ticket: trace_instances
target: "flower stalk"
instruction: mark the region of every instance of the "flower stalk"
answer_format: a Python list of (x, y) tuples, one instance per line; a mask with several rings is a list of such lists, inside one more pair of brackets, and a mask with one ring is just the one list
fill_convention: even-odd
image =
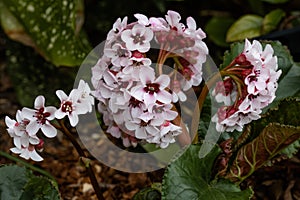
[[(87, 156), (86, 156), (84, 151), (79, 144), (74, 136), (68, 129), (65, 125), (63, 121), (64, 120), (59, 120), (59, 123), (61, 127), (60, 129), (72, 144), (76, 150), (79, 155), (81, 161), (87, 159)], [(102, 193), (102, 190), (99, 185), (95, 175), (94, 171), (92, 167), (89, 163), (85, 161), (84, 163), (83, 163), (86, 169), (88, 175), (90, 179), (91, 183), (93, 187), (98, 200), (105, 200), (105, 199)]]

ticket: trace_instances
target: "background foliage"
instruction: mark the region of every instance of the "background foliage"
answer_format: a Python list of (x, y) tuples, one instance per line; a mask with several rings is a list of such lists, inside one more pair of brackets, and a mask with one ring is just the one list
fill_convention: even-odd
[[(133, 14), (142, 13), (148, 16), (163, 16), (167, 10), (179, 11), (183, 19), (189, 16), (194, 17), (198, 25), (206, 31), (208, 37), (205, 41), (210, 49), (210, 53), (217, 65), (224, 66), (242, 50), (244, 38), (281, 41), (266, 42), (273, 46), (283, 73), (279, 86), (275, 102), (266, 109), (264, 117), (251, 125), (241, 134), (235, 134), (236, 142), (233, 149), (234, 155), (227, 157), (233, 164), (230, 169), (222, 169), (225, 177), (233, 181), (242, 181), (255, 169), (264, 165), (277, 154), (284, 154), (290, 157), (297, 151), (300, 145), (298, 138), (293, 136), (299, 134), (299, 118), (297, 114), (288, 110), (299, 110), (300, 58), (300, 2), (296, 0), (207, 0), (200, 1), (186, 0), (152, 0), (146, 1), (132, 0), (128, 1), (90, 0), (52, 0), (48, 1), (26, 0), (0, 0), (0, 62), (4, 63), (13, 83), (20, 103), (24, 106), (30, 106), (37, 95), (44, 94), (49, 104), (55, 104), (57, 98), (53, 95), (57, 89), (70, 90), (80, 64), (93, 47), (104, 41), (115, 20), (119, 17), (129, 16), (129, 21), (133, 21)], [(241, 191), (239, 187), (226, 180), (220, 179), (211, 172), (214, 162), (222, 150), (216, 147), (206, 158), (199, 159), (197, 154), (201, 145), (196, 145), (189, 148), (179, 159), (174, 161), (167, 169), (162, 187), (142, 191), (141, 196), (136, 199), (150, 196), (155, 199), (161, 189), (163, 199), (176, 199), (182, 195), (186, 198), (229, 199), (248, 198), (253, 194), (250, 189)], [(45, 181), (45, 185), (52, 187), (46, 180), (35, 177), (23, 168), (16, 168), (17, 172), (22, 174), (22, 184), (17, 185), (16, 191), (24, 189), (23, 197), (35, 199), (26, 191), (35, 189), (31, 183), (38, 181)], [(210, 121), (210, 100), (208, 97), (199, 126), (199, 135), (203, 140)], [(250, 154), (258, 145), (272, 153), (260, 155), (257, 151), (257, 160), (249, 160)], [(261, 144), (261, 140), (274, 139), (282, 141), (279, 146)], [(244, 167), (247, 159), (247, 166), (241, 174), (235, 174), (236, 169)], [(229, 139), (229, 135), (224, 134), (221, 140)], [(179, 184), (182, 189), (181, 193), (176, 189)], [(53, 194), (57, 199), (57, 195), (53, 189)], [(283, 148), (292, 143), (291, 147)], [(224, 50), (230, 50), (223, 55)], [(147, 191), (152, 192), (149, 196)], [(281, 109), (281, 113), (276, 112)]]

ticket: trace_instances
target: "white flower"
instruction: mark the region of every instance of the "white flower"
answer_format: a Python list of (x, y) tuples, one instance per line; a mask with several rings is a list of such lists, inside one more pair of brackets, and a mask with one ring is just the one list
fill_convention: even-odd
[(109, 58), (110, 58), (113, 65), (118, 67), (130, 65), (132, 62), (131, 60), (130, 62), (131, 52), (120, 44), (119, 43), (115, 43), (111, 48), (105, 48), (104, 50), (104, 54)]
[(205, 32), (200, 28), (197, 29), (196, 21), (192, 17), (188, 17), (186, 21), (187, 27), (184, 31), (186, 33), (190, 36), (193, 37), (195, 37), (195, 39), (199, 39), (201, 40), (205, 38), (206, 36)]
[(78, 103), (84, 105), (83, 107), (88, 107), (87, 112), (92, 112), (92, 107), (94, 104), (94, 97), (89, 94), (91, 94), (91, 90), (89, 86), (85, 81), (81, 80), (80, 81), (78, 87), (79, 96)]
[(13, 153), (18, 154), (20, 154), (20, 158), (21, 157), (27, 160), (30, 159), (31, 159), (38, 162), (43, 160), (43, 159), (36, 151), (34, 146), (30, 145), (27, 147), (20, 147), (22, 148), (15, 147), (10, 149)]
[(150, 67), (151, 63), (151, 60), (148, 58), (136, 58), (134, 57), (130, 59), (134, 62), (133, 63), (132, 65), (129, 65), (123, 68), (122, 72), (124, 72), (118, 77), (122, 78), (122, 81), (140, 81), (139, 77), (140, 77), (141, 74), (146, 73), (154, 73), (154, 69)]
[(159, 129), (156, 127), (152, 125), (151, 125), (150, 121), (146, 122), (140, 119), (136, 118), (137, 119), (125, 121), (125, 126), (128, 130), (136, 132), (135, 133), (135, 137), (138, 139), (145, 139), (149, 137), (149, 135), (153, 136), (159, 133)]
[(29, 134), (26, 130), (26, 128), (30, 121), (29, 120), (24, 118), (22, 112), (19, 110), (18, 109), (16, 116), (17, 121), (11, 119), (7, 116), (6, 115), (5, 122), (8, 127), (7, 132), (8, 130), (9, 135), (13, 138), (14, 145), (18, 148), (19, 148), (23, 147), (21, 146), (28, 147), (30, 144), (35, 145), (39, 143), (39, 138), (34, 134)]
[(166, 19), (166, 20), (170, 26), (172, 30), (178, 31), (182, 31), (184, 27), (185, 26), (181, 23), (180, 22), (181, 18), (180, 14), (174, 11), (169, 10), (167, 13), (167, 15), (165, 15)]
[(35, 150), (35, 146), (39, 145), (41, 140), (34, 134), (30, 135), (26, 130), (26, 128), (28, 125), (30, 121), (23, 116), (22, 112), (18, 109), (16, 116), (17, 121), (13, 120), (6, 116), (5, 121), (6, 125), (8, 126), (7, 130), (9, 134), (13, 139), (13, 140), (15, 147), (10, 149), (13, 153), (20, 154), (20, 156), (26, 159), (31, 159), (35, 161), (40, 161), (44, 159), (39, 155), (37, 153)]
[(166, 120), (160, 127), (160, 131), (159, 134), (158, 134), (151, 136), (146, 139), (147, 142), (156, 144), (161, 148), (166, 148), (168, 147), (170, 143), (174, 143), (176, 142), (175, 137), (182, 133), (182, 131), (181, 127), (177, 126)]
[(109, 41), (114, 39), (117, 38), (126, 27), (127, 26), (127, 22), (128, 18), (126, 17), (125, 16), (123, 20), (120, 19), (122, 18), (118, 18), (114, 24), (113, 25), (113, 29), (108, 33), (107, 40)]
[[(165, 120), (169, 121), (173, 120), (177, 117), (178, 113), (175, 111), (171, 110), (173, 106), (172, 104), (152, 104), (148, 106), (148, 111), (151, 115), (152, 117), (151, 124), (157, 126), (159, 126), (163, 124)], [(144, 113), (143, 113), (140, 118), (142, 119), (143, 115)]]
[(161, 75), (156, 79), (155, 80), (155, 75), (152, 73), (147, 74), (144, 73), (140, 74), (140, 78), (141, 84), (136, 87), (132, 89), (132, 93), (131, 94), (132, 96), (140, 101), (144, 101), (147, 107), (151, 104), (153, 104), (157, 101), (168, 104), (169, 103), (170, 103), (172, 99), (172, 95), (164, 89), (169, 85), (170, 81), (170, 80), (169, 76), (165, 75)]
[(51, 138), (52, 138), (56, 136), (57, 135), (57, 131), (50, 122), (52, 120), (56, 117), (55, 116), (54, 114), (57, 109), (53, 106), (49, 106), (45, 107), (45, 100), (44, 96), (39, 96), (35, 98), (34, 106), (35, 110), (33, 109), (26, 108), (26, 107), (22, 109), (23, 116), (31, 121), (29, 123), (26, 127), (26, 131), (31, 135), (35, 135), (38, 131), (40, 128), (46, 137)]
[(132, 29), (128, 29), (123, 31), (121, 35), (122, 40), (126, 43), (126, 48), (131, 51), (137, 50), (143, 53), (148, 51), (150, 48), (150, 41), (152, 40), (153, 36), (153, 31), (148, 27), (143, 26), (139, 24), (135, 24)]
[(60, 107), (55, 113), (55, 117), (58, 119), (61, 119), (65, 117), (66, 116), (68, 116), (71, 126), (75, 127), (77, 124), (79, 120), (78, 115), (88, 113), (86, 112), (90, 109), (89, 108), (87, 104), (79, 103), (78, 101), (81, 95), (76, 89), (73, 89), (68, 97), (62, 90), (57, 90), (56, 93), (61, 102)]

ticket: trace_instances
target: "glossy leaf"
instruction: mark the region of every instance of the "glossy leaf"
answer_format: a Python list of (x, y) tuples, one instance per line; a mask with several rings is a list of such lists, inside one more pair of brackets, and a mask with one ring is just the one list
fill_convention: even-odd
[(7, 165), (9, 166), (4, 166), (0, 167), (0, 199), (20, 199), (20, 198), (22, 194), (21, 192), (28, 180), (28, 173), (27, 173), (25, 168), (24, 167), (20, 167), (13, 165)]
[(298, 98), (289, 98), (284, 100), (283, 100), (275, 107), (269, 110), (266, 114), (262, 115), (262, 118), (257, 121), (255, 121), (253, 125), (254, 130), (254, 134), (259, 132), (263, 130), (262, 129), (270, 123), (278, 123), (286, 125), (296, 126), (300, 126), (300, 122), (299, 113), (296, 111), (300, 110), (300, 99)]
[(295, 63), (291, 68), (287, 74), (283, 77), (279, 83), (278, 88), (276, 92), (276, 97), (274, 101), (276, 103), (273, 105), (278, 104), (278, 102), (286, 98), (295, 96), (300, 90), (300, 68), (299, 64)]
[[(268, 124), (273, 123), (278, 123), (286, 125), (288, 125), (296, 127), (300, 127), (300, 120), (299, 115), (296, 111), (300, 110), (300, 99), (298, 98), (290, 98), (283, 100), (278, 104), (263, 115), (262, 114), (262, 118), (252, 123), (251, 134), (250, 134), (252, 139), (253, 139), (258, 136), (258, 135)], [(293, 144), (284, 149), (281, 153), (286, 155), (290, 157), (295, 153), (298, 151), (299, 147), (296, 140)], [(298, 142), (300, 141), (299, 139)]]
[(43, 177), (32, 176), (29, 180), (24, 188), (24, 192), (23, 192), (21, 197), (20, 200), (59, 200), (60, 198), (59, 193), (48, 179)]
[(277, 154), (283, 149), (294, 142), (300, 138), (300, 127), (289, 126), (285, 125), (281, 125), (278, 123), (271, 123), (263, 129), (259, 136), (249, 143), (243, 146), (237, 153), (235, 160), (234, 160), (229, 173), (226, 177), (231, 180), (240, 182), (251, 175), (255, 170), (261, 167)]
[(1, 0), (0, 2), (0, 21), (2, 28), (7, 35), (7, 36), (13, 40), (20, 42), (28, 46), (34, 47), (35, 49), (35, 45), (31, 38), (26, 32), (24, 29), (24, 27), (20, 24), (18, 20), (8, 9)]
[(257, 37), (261, 35), (261, 29), (263, 22), (263, 18), (259, 16), (255, 15), (245, 15), (238, 19), (229, 29), (226, 36), (226, 40), (227, 42), (231, 42), (243, 40), (246, 38), (252, 38)]
[(33, 175), (31, 171), (23, 167), (15, 165), (6, 165), (1, 167), (0, 168), (0, 199), (8, 199), (31, 200), (59, 200), (60, 196), (58, 191), (49, 179)]
[(270, 44), (274, 50), (274, 55), (276, 55), (278, 60), (278, 69), (282, 69), (282, 73), (279, 79), (280, 82), (285, 75), (286, 75), (293, 65), (294, 63), (293, 59), (287, 47), (283, 45), (278, 41), (264, 41), (263, 44), (264, 47), (266, 44)]
[(228, 181), (222, 180), (215, 180), (211, 181), (211, 173), (214, 162), (220, 152), (221, 149), (215, 148), (205, 157), (201, 159), (197, 156), (200, 149), (201, 145), (192, 145), (176, 160), (168, 166), (163, 179), (162, 192), (162, 200), (172, 200), (191, 199), (200, 200), (204, 199), (217, 200), (237, 200), (250, 199), (253, 192), (249, 189), (242, 191), (235, 185)]
[(276, 28), (285, 15), (285, 13), (284, 11), (280, 9), (275, 9), (277, 10), (274, 10), (269, 13), (264, 17), (263, 22), (262, 30), (262, 34), (266, 34), (276, 29)]
[(206, 25), (205, 30), (209, 38), (216, 44), (220, 46), (225, 47), (229, 46), (229, 45), (226, 41), (226, 35), (227, 31), (231, 25), (232, 25), (235, 20), (233, 18), (225, 17), (212, 17), (214, 18), (210, 19)]
[[(11, 38), (22, 42), (22, 37), (31, 38), (29, 45), (34, 47), (40, 54), (57, 66), (79, 66), (91, 48), (85, 45), (84, 45), (82, 41), (86, 41), (79, 33), (80, 27), (82, 24), (82, 8), (80, 8), (83, 5), (81, 1), (62, 0), (57, 1), (55, 0), (46, 1), (30, 0), (2, 0), (7, 9), (11, 14), (8, 14), (9, 18), (1, 17), (2, 24), (6, 24), (15, 22), (16, 27), (9, 30), (5, 29), (8, 26), (4, 26), (4, 30), (12, 32), (11, 33), (22, 30), (20, 35), (20, 31), (17, 38)], [(14, 17), (17, 20), (6, 22)], [(77, 12), (79, 7), (81, 10)]]

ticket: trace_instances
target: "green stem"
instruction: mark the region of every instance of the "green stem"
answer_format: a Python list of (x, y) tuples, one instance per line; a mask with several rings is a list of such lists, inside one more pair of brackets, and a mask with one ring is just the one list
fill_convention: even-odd
[(38, 173), (47, 177), (51, 180), (54, 186), (58, 189), (58, 185), (55, 179), (51, 174), (46, 171), (31, 164), (18, 158), (11, 155), (5, 152), (1, 151), (0, 152), (0, 156), (2, 156), (6, 158), (22, 165), (29, 169), (31, 169), (33, 171), (38, 172)]

